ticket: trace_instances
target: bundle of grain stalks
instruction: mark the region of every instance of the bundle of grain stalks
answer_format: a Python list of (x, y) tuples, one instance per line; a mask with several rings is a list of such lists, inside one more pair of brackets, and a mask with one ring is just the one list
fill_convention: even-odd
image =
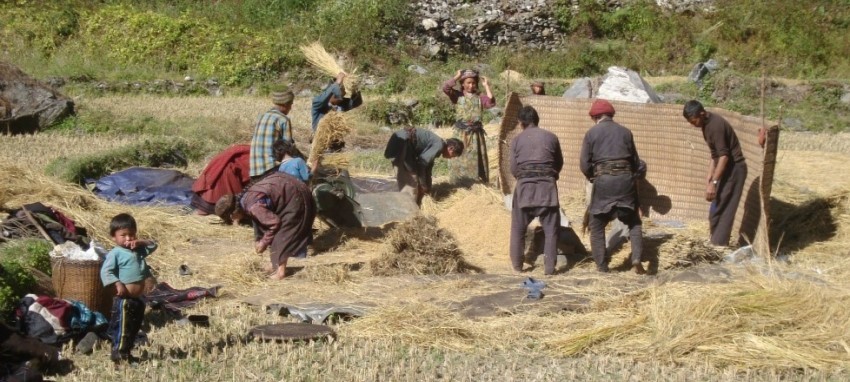
[(334, 59), (324, 48), (320, 42), (314, 42), (312, 44), (300, 47), (300, 49), (309, 63), (328, 75), (335, 78), (341, 71), (347, 74), (344, 80), (343, 84), (346, 89), (351, 92), (355, 91), (359, 83), (359, 77), (356, 73), (356, 70), (350, 72), (345, 70), (343, 66)]
[(379, 257), (371, 262), (370, 268), (373, 275), (383, 276), (403, 274), (426, 275), (424, 274), (441, 275), (466, 272), (472, 268), (463, 260), (463, 255), (454, 237), (447, 231), (438, 227), (436, 218), (431, 216), (418, 215), (401, 224), (389, 233), (387, 239), (390, 248)]
[[(323, 159), (325, 152), (330, 148), (341, 144), (352, 130), (351, 125), (342, 112), (331, 111), (327, 114), (319, 121), (316, 132), (313, 138), (311, 149), (309, 155), (308, 163), (315, 163), (315, 161)], [(335, 161), (340, 162), (340, 159), (347, 163), (347, 158), (337, 156)], [(330, 163), (324, 162), (328, 166)]]

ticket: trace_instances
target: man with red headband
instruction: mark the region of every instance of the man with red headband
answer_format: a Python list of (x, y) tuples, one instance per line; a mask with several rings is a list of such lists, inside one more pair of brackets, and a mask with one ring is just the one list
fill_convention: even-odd
[(587, 131), (583, 141), (580, 157), (580, 170), (594, 184), (589, 207), (589, 227), (591, 239), (591, 250), (599, 272), (608, 272), (608, 262), (611, 260), (606, 257), (605, 226), (614, 219), (618, 219), (628, 226), (632, 250), (631, 263), (636, 273), (641, 274), (646, 273), (641, 263), (642, 245), (642, 222), (639, 215), (637, 191), (635, 181), (640, 161), (631, 131), (614, 121), (615, 109), (607, 100), (597, 99), (592, 105), (589, 114), (596, 125)]

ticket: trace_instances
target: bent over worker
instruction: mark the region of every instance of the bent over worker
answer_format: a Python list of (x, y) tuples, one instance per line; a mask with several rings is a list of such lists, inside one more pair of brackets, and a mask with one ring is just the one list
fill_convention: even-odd
[(606, 257), (605, 228), (612, 219), (619, 219), (628, 226), (631, 245), (631, 264), (636, 273), (641, 274), (646, 273), (641, 263), (642, 249), (642, 222), (639, 215), (637, 191), (635, 177), (640, 161), (631, 131), (625, 127), (613, 121), (615, 110), (611, 103), (600, 98), (591, 105), (589, 115), (595, 124), (585, 135), (580, 156), (580, 170), (594, 184), (589, 209), (589, 225), (592, 255), (600, 272), (608, 272), (610, 259)]
[(711, 202), (709, 213), (710, 241), (713, 245), (725, 246), (729, 244), (734, 219), (741, 197), (748, 170), (739, 141), (735, 132), (731, 126), (722, 116), (707, 112), (701, 103), (695, 100), (691, 100), (686, 103), (683, 110), (683, 116), (693, 126), (701, 129), (705, 140), (710, 150), (710, 159), (708, 171), (706, 178), (706, 200)]
[(517, 182), (513, 195), (510, 246), (510, 257), (514, 272), (521, 272), (526, 232), (528, 225), (536, 216), (539, 220), (545, 234), (544, 247), (544, 272), (547, 276), (555, 273), (558, 237), (558, 231), (560, 224), (560, 209), (558, 197), (557, 181), (563, 165), (563, 156), (558, 138), (553, 133), (538, 127), (539, 117), (535, 109), (530, 106), (524, 106), (519, 113), (518, 118), (523, 131), (511, 141), (510, 169)]
[(422, 198), (431, 191), (433, 166), (436, 158), (441, 155), (446, 159), (456, 158), (464, 153), (464, 145), (459, 139), (451, 138), (444, 140), (429, 130), (408, 127), (393, 134), (387, 144), (384, 155), (386, 159), (391, 159), (397, 171), (397, 183), (400, 192), (407, 193), (414, 197), (417, 205), (421, 205)]

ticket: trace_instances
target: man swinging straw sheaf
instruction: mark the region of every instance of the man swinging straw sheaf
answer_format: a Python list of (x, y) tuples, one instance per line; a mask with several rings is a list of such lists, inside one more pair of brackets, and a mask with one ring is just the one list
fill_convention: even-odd
[[(489, 164), (482, 120), (482, 111), (495, 106), (495, 100), (486, 77), (481, 76), (480, 80), (485, 92), (479, 94), (479, 74), (476, 70), (467, 69), (458, 71), (455, 76), (444, 83), (442, 89), (455, 106), (455, 114), (454, 137), (462, 141), (467, 151), (456, 160), (450, 163), (449, 168), (450, 178), (454, 181), (469, 178), (485, 183), (489, 182)], [(461, 84), (461, 90), (454, 89), (459, 80)]]

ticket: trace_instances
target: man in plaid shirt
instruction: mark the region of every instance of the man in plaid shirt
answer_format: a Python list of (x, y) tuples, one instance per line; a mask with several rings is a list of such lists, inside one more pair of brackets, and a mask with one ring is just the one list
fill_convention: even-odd
[(250, 176), (252, 179), (260, 176), (267, 172), (276, 168), (272, 146), (276, 140), (285, 139), (294, 142), (290, 121), (287, 115), (290, 111), (294, 100), (294, 94), (290, 91), (284, 92), (276, 92), (272, 94), (272, 100), (274, 107), (262, 115), (258, 120), (252, 140), (250, 151)]

